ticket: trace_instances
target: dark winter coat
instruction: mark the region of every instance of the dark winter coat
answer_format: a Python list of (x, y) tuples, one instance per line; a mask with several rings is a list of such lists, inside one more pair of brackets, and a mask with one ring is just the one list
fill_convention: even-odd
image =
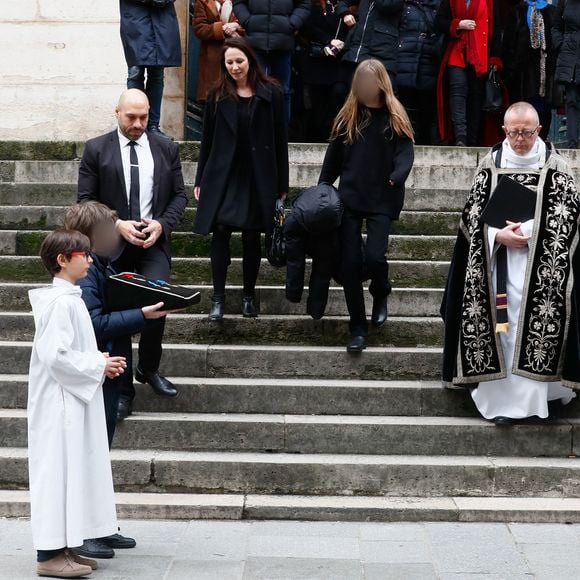
[(295, 34), (303, 26), (310, 12), (310, 0), (234, 0), (234, 12), (240, 23), (246, 32), (246, 36), (253, 48), (264, 51), (291, 51), (294, 47)]
[(351, 6), (358, 6), (358, 12), (357, 23), (350, 32), (347, 41), (347, 46), (343, 57), (344, 61), (358, 63), (371, 58), (375, 58), (383, 62), (389, 72), (395, 74), (397, 70), (397, 55), (399, 39), (399, 23), (403, 8), (404, 0), (342, 0), (338, 5), (337, 14), (342, 17), (349, 14)]
[[(273, 230), (275, 203), (281, 193), (288, 192), (289, 179), (287, 125), (282, 91), (273, 84), (258, 86), (252, 105), (250, 121), (250, 135), (252, 164), (256, 192), (266, 231)], [(225, 194), (236, 151), (236, 138), (238, 126), (238, 109), (236, 101), (232, 98), (225, 98), (217, 101), (213, 94), (208, 97), (204, 117), (203, 132), (195, 185), (200, 187), (201, 195), (198, 204), (194, 229), (198, 234), (209, 234), (213, 229), (217, 213)]]
[(307, 255), (312, 257), (312, 268), (309, 283), (309, 293), (306, 311), (315, 319), (320, 319), (323, 315), (327, 303), (330, 281), (338, 264), (340, 253), (338, 230), (342, 218), (343, 206), (337, 190), (329, 184), (321, 184), (304, 190), (294, 201), (292, 212), (285, 221), (284, 232), (287, 256), (286, 297), (290, 302), (300, 302), (303, 292), (306, 261)]
[[(516, 6), (510, 11), (506, 20), (502, 43), (502, 60), (504, 64), (502, 76), (509, 92), (511, 102), (527, 100), (539, 94), (540, 86), (540, 61), (541, 51), (531, 47), (529, 27), (527, 21), (528, 4), (523, 2)], [(554, 6), (548, 5), (540, 11), (543, 17), (546, 37), (546, 72), (545, 95), (550, 99), (554, 70), (554, 54), (551, 33), (554, 10)]]
[(301, 58), (302, 79), (305, 84), (324, 85), (332, 85), (341, 79), (340, 62), (343, 53), (339, 53), (336, 57), (328, 56), (324, 53), (324, 49), (333, 39), (337, 38), (344, 41), (349, 30), (337, 13), (328, 7), (325, 15), (319, 0), (313, 0), (311, 12), (300, 33), (300, 38), (305, 46), (296, 56)]
[(441, 0), (406, 0), (402, 14), (399, 31), (399, 42), (397, 72), (397, 86), (414, 89), (420, 91), (431, 91), (435, 89), (442, 55), (443, 35), (435, 29), (435, 18)]
[(552, 29), (552, 40), (553, 46), (557, 54), (555, 77), (555, 82), (562, 83), (580, 84), (580, 32), (580, 1), (576, 0), (560, 0), (556, 7)]
[(152, 66), (175, 67), (181, 66), (181, 46), (179, 28), (175, 7), (171, 4), (161, 8), (144, 5), (127, 0), (120, 0), (120, 32), (126, 60), (128, 66)]
[(147, 323), (141, 308), (112, 312), (108, 310), (106, 299), (107, 291), (107, 281), (110, 276), (118, 273), (108, 264), (108, 260), (92, 254), (93, 262), (85, 278), (81, 279), (78, 283), (82, 290), (82, 298), (90, 314), (98, 346), (101, 351), (112, 353), (121, 351), (114, 343), (130, 341), (132, 335), (141, 332)]
[(345, 208), (365, 214), (386, 214), (393, 220), (398, 219), (404, 203), (405, 189), (405, 182), (412, 168), (414, 159), (413, 141), (406, 136), (399, 136), (390, 128), (385, 129), (389, 123), (388, 112), (384, 111), (374, 111), (370, 124), (361, 129), (361, 133), (352, 144), (347, 144), (341, 137), (332, 139), (328, 145), (318, 183), (333, 183), (340, 177), (338, 189)]

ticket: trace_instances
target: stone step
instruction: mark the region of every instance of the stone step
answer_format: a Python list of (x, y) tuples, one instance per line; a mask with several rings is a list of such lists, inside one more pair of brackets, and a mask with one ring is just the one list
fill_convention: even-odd
[[(77, 183), (56, 183), (0, 182), (0, 206), (64, 206), (74, 204), (77, 198)], [(417, 187), (407, 184), (406, 188), (405, 205), (405, 210), (426, 211), (462, 211), (470, 184), (466, 183), (461, 188), (455, 189), (444, 188), (436, 190), (433, 186)], [(194, 207), (198, 204), (193, 196), (193, 184), (186, 184), (189, 206)], [(290, 187), (288, 206), (297, 193), (303, 189), (300, 187)]]
[[(239, 452), (198, 452), (143, 450), (114, 450), (112, 452), (113, 474), (116, 491), (133, 492), (210, 493), (238, 493), (327, 496), (443, 497), (448, 496), (475, 497), (523, 497), (580, 498), (580, 463), (574, 458), (536, 458), (514, 457), (389, 455), (305, 454)], [(0, 489), (25, 489), (28, 484), (27, 448), (2, 447), (0, 451)]]
[[(441, 416), (474, 417), (478, 414), (467, 389), (444, 389), (439, 381), (292, 379), (227, 378), (203, 378), (169, 377), (179, 390), (179, 396), (175, 398), (157, 397), (149, 386), (136, 384), (137, 395), (133, 404), (134, 412), (187, 413), (225, 413), (388, 416)], [(0, 408), (11, 409), (24, 409), (27, 402), (27, 375), (7, 375), (0, 375)], [(577, 416), (580, 403), (578, 398), (565, 408), (568, 416)]]
[[(78, 179), (79, 161), (41, 161), (33, 160), (31, 161), (0, 161), (0, 181), (7, 183), (44, 183), (48, 184), (77, 183)], [(416, 162), (410, 173), (406, 183), (410, 188), (465, 189), (472, 181), (475, 170), (475, 165), (422, 165)], [(293, 162), (289, 163), (289, 186), (294, 187), (308, 187), (316, 184), (320, 177), (322, 162), (322, 155), (312, 163)], [(197, 169), (197, 162), (183, 161), (182, 168), (184, 182), (190, 185), (194, 183)]]
[[(350, 336), (347, 317), (326, 317), (316, 322), (309, 316), (263, 315), (253, 319), (243, 318), (240, 313), (236, 316), (227, 316), (219, 323), (211, 322), (205, 314), (173, 314), (168, 317), (164, 338), (168, 342), (178, 344), (203, 343), (208, 344), (238, 344), (303, 345), (344, 346), (348, 341)], [(383, 327), (374, 330), (368, 340), (369, 346), (389, 346), (402, 347), (425, 346), (441, 346), (443, 342), (443, 324), (440, 318), (414, 317), (391, 317)], [(0, 312), (0, 340), (19, 341), (32, 341), (34, 334), (34, 320), (31, 313), (14, 313)]]
[[(456, 236), (392, 235), (389, 241), (388, 257), (392, 260), (400, 259), (405, 260), (448, 260), (453, 252)], [(39, 252), (40, 246), (49, 231), (0, 230), (0, 255), (36, 256)], [(185, 232), (176, 232), (171, 239), (172, 257), (205, 257), (210, 255), (211, 237)], [(233, 232), (231, 240), (230, 249), (232, 257), (241, 257), (243, 253), (241, 232)], [(366, 240), (366, 234), (362, 237)]]
[[(472, 180), (477, 166), (478, 156), (464, 152), (467, 154), (460, 154), (453, 159), (435, 154), (429, 159), (419, 154), (407, 181), (408, 187), (433, 187), (443, 189), (446, 185), (455, 189), (464, 189)], [(0, 181), (10, 183), (77, 183), (79, 160), (36, 160), (0, 160)], [(324, 155), (324, 149), (306, 158), (300, 155), (290, 156), (289, 171), (290, 183), (291, 187), (306, 187), (317, 183)], [(197, 162), (186, 157), (182, 161), (182, 171), (186, 185), (194, 182), (197, 169)], [(565, 154), (573, 170), (580, 168), (580, 159), (577, 153), (567, 152)]]
[[(276, 414), (145, 413), (134, 415), (119, 424), (115, 437), (115, 448), (137, 450), (186, 451), (245, 451), (310, 454), (417, 455), (509, 456), (566, 457), (576, 454), (580, 420), (563, 420), (549, 424), (540, 422), (518, 425), (510, 429), (497, 428), (494, 424), (477, 418), (435, 417), (356, 416)], [(20, 409), (0, 409), (0, 447), (27, 447), (26, 411)]]
[[(399, 221), (393, 222), (393, 234), (424, 236), (456, 235), (460, 216), (459, 212), (425, 211), (402, 211)], [(62, 226), (65, 208), (64, 206), (0, 206), (0, 226), (2, 230), (44, 230)], [(193, 231), (196, 208), (187, 208), (183, 222), (177, 226), (176, 231), (187, 232)]]
[[(419, 261), (391, 260), (389, 274), (393, 286), (407, 288), (443, 288), (446, 281), (449, 263), (442, 261)], [(24, 282), (43, 283), (48, 281), (48, 276), (39, 258), (35, 256), (0, 256), (0, 282)], [(171, 281), (178, 284), (199, 285), (210, 285), (212, 278), (209, 258), (174, 258), (172, 262), (172, 272)], [(273, 268), (264, 257), (260, 270), (258, 281), (260, 285), (275, 286), (285, 285), (286, 268)], [(228, 274), (228, 283), (234, 285), (242, 285), (242, 259), (233, 257)], [(306, 271), (306, 280), (310, 274), (310, 261), (308, 261)]]
[[(0, 160), (63, 161), (80, 159), (84, 149), (84, 142), (64, 141), (59, 142), (47, 141), (0, 141)], [(415, 163), (423, 165), (471, 165), (476, 167), (483, 155), (489, 150), (485, 148), (468, 148), (421, 146), (415, 146)], [(315, 163), (321, 161), (327, 148), (326, 143), (289, 143), (289, 162), (294, 163)], [(179, 142), (181, 161), (194, 161), (198, 159), (199, 153), (199, 143), (194, 141)], [(574, 160), (577, 156), (575, 150), (565, 152)]]
[[(422, 497), (324, 496), (306, 496), (239, 494), (219, 494), (117, 493), (115, 497), (118, 517), (122, 519), (152, 520), (156, 519), (189, 521), (195, 519), (232, 520), (280, 520), (338, 522), (465, 522), (540, 523), (580, 523), (580, 500), (574, 498), (528, 497), (444, 497), (426, 498)], [(0, 517), (25, 518), (30, 516), (29, 492), (22, 490), (0, 490)]]
[[(180, 395), (176, 398), (157, 397), (148, 385), (135, 384), (137, 394), (133, 404), (134, 413), (224, 413), (334, 415), (457, 417), (479, 417), (468, 390), (462, 388), (444, 389), (439, 381), (293, 379), (219, 378), (169, 377), (178, 388)], [(8, 375), (0, 375), (0, 408), (11, 409), (24, 409), (27, 402), (27, 375)], [(580, 414), (580, 396), (564, 408), (563, 418), (578, 418)]]
[[(388, 300), (389, 316), (415, 316), (438, 317), (443, 293), (442, 288), (394, 288)], [(295, 304), (286, 300), (284, 286), (257, 286), (256, 291), (256, 299), (261, 315), (305, 315), (308, 289), (305, 288), (301, 303)], [(28, 291), (43, 285), (20, 283), (0, 283), (0, 303), (4, 311), (15, 312), (30, 312), (30, 304), (28, 300)], [(329, 289), (329, 296), (325, 316), (348, 316), (342, 288), (334, 286)], [(242, 286), (227, 286), (226, 291), (226, 315), (239, 315), (242, 293)], [(195, 312), (208, 313), (211, 305), (212, 286), (189, 286), (193, 289), (201, 293), (201, 303), (195, 307)], [(368, 313), (372, 305), (372, 297), (365, 291)]]
[[(403, 348), (389, 347), (370, 347), (361, 355), (351, 355), (342, 347), (300, 346), (165, 344), (161, 371), (169, 376), (240, 378), (319, 378), (322, 373), (326, 379), (392, 380), (440, 379), (441, 349), (429, 347)], [(0, 374), (28, 374), (31, 342), (20, 342), (0, 341)], [(136, 361), (137, 353), (134, 345), (134, 356)]]

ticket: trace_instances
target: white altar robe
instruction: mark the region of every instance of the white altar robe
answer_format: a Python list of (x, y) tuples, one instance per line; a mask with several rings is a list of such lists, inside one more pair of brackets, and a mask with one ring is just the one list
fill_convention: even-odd
[[(536, 416), (543, 418), (548, 418), (548, 401), (560, 399), (566, 405), (576, 396), (573, 390), (562, 386), (560, 382), (543, 382), (512, 374), (511, 370), (513, 362), (520, 310), (529, 250), (529, 246), (519, 249), (507, 247), (507, 295), (509, 331), (499, 333), (499, 335), (507, 369), (507, 378), (482, 382), (470, 393), (480, 413), (488, 420), (499, 416), (520, 419)], [(496, 260), (495, 256), (498, 246), (494, 241), (499, 228), (488, 227), (488, 246), (491, 262), (494, 297), (497, 293), (495, 269), (496, 269)], [(530, 236), (533, 230), (534, 219), (522, 223), (521, 230), (524, 235)]]
[(117, 533), (117, 526), (110, 458), (108, 447), (102, 389), (106, 359), (98, 350), (90, 316), (82, 299), (80, 288), (56, 277), (52, 287), (33, 290), (29, 292), (36, 327), (29, 372), (28, 421), (29, 482), (31, 501), (31, 524), (35, 549), (47, 550), (80, 546), (84, 539), (102, 537)]

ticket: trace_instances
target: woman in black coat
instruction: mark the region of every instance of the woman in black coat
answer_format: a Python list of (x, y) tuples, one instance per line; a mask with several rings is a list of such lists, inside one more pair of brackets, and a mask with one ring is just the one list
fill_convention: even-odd
[[(120, 0), (120, 33), (128, 69), (127, 88), (136, 88), (146, 93), (150, 102), (150, 110), (148, 130), (166, 136), (159, 130), (164, 83), (164, 67), (181, 67), (181, 47), (179, 26), (173, 0), (155, 0)], [(145, 73), (148, 74), (145, 82)]]
[(436, 116), (436, 85), (442, 53), (443, 35), (435, 29), (435, 20), (441, 0), (405, 0), (399, 31), (399, 39), (397, 73), (397, 85), (399, 98), (407, 110), (415, 132), (415, 143), (422, 145), (431, 145), (437, 141)]
[(336, 0), (312, 0), (312, 9), (309, 17), (299, 34), (300, 46), (295, 55), (295, 66), (299, 69), (304, 89), (304, 104), (306, 111), (305, 136), (306, 142), (324, 142), (328, 137), (334, 119), (346, 97), (348, 90), (341, 65), (341, 58), (348, 29), (336, 12)]
[(526, 101), (532, 104), (537, 110), (542, 128), (539, 136), (545, 140), (549, 134), (552, 113), (554, 66), (554, 51), (552, 47), (551, 30), (555, 6), (538, 2), (532, 7), (524, 0), (520, 0), (510, 10), (506, 18), (504, 32), (502, 36), (502, 60), (504, 64), (502, 75), (509, 94), (510, 103)]
[(289, 179), (287, 129), (283, 95), (277, 83), (263, 75), (253, 51), (247, 42), (240, 37), (225, 40), (221, 69), (222, 80), (216, 91), (209, 95), (205, 110), (201, 147), (194, 192), (198, 205), (194, 230), (201, 235), (212, 233), (211, 258), (214, 291), (210, 320), (217, 321), (223, 319), (227, 270), (230, 263), (229, 243), (233, 231), (241, 231), (243, 248), (243, 315), (247, 317), (257, 316), (254, 298), (256, 282), (261, 261), (261, 232), (269, 233), (273, 228), (276, 199), (286, 197)]
[(350, 340), (347, 346), (347, 352), (360, 353), (365, 347), (368, 328), (362, 282), (363, 266), (361, 247), (362, 225), (366, 222), (367, 239), (365, 248), (366, 270), (371, 280), (369, 291), (373, 297), (372, 324), (377, 327), (382, 326), (387, 320), (387, 297), (390, 292), (386, 254), (392, 221), (398, 219), (404, 202), (405, 182), (412, 168), (414, 156), (412, 126), (404, 108), (395, 97), (389, 75), (380, 61), (371, 58), (358, 65), (354, 76), (351, 91), (335, 122), (318, 183), (333, 183), (340, 176), (339, 191), (344, 208), (340, 229), (341, 261), (340, 276), (350, 317)]
[(556, 8), (552, 29), (552, 42), (557, 55), (555, 75), (555, 81), (564, 85), (566, 94), (567, 132), (568, 148), (578, 148), (578, 125), (580, 117), (580, 0), (560, 0)]

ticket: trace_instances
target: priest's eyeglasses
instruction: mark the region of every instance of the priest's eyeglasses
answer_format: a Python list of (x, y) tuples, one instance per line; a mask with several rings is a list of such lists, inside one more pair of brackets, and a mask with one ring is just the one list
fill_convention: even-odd
[(539, 126), (532, 130), (515, 131), (517, 130), (506, 130), (505, 132), (507, 136), (511, 139), (516, 139), (517, 137), (521, 137), (525, 139), (529, 139), (538, 131)]
[(90, 252), (86, 251), (73, 251), (75, 252), (71, 252), (70, 255), (71, 257), (75, 256), (79, 256), (84, 257), (88, 260), (90, 257)]

